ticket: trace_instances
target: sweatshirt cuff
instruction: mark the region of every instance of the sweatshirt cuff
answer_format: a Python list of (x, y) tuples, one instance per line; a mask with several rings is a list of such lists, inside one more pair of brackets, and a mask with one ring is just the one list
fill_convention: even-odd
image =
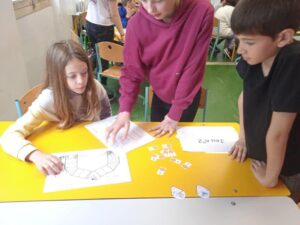
[(32, 152), (36, 150), (37, 150), (37, 148), (31, 145), (27, 145), (25, 146), (21, 149), (20, 150), (18, 153), (17, 158), (21, 160), (25, 161), (25, 158)]
[(128, 106), (122, 106), (120, 105), (119, 109), (119, 113), (124, 112), (129, 112), (129, 114), (132, 110), (132, 107)]
[(180, 121), (182, 113), (183, 113), (183, 109), (182, 108), (175, 105), (172, 105), (168, 113), (168, 118), (169, 116), (172, 120), (179, 121)]

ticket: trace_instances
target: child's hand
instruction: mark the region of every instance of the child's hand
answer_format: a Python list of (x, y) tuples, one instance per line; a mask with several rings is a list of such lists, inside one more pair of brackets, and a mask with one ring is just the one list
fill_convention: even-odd
[(164, 136), (167, 132), (169, 137), (176, 131), (178, 121), (173, 120), (167, 116), (165, 116), (164, 120), (157, 126), (153, 128), (150, 129), (150, 131), (157, 131), (154, 134), (154, 136), (159, 137)]
[(234, 145), (229, 152), (229, 155), (231, 155), (233, 160), (237, 160), (238, 162), (242, 162), (246, 159), (247, 151), (245, 141), (244, 139), (239, 139)]
[(42, 152), (38, 150), (37, 150), (33, 152), (27, 157), (27, 159), (28, 161), (33, 162), (40, 171), (45, 175), (56, 175), (60, 173), (63, 169), (63, 164), (58, 157), (48, 154)]
[(252, 159), (254, 160), (251, 160), (251, 168), (253, 172), (253, 173), (256, 178), (262, 185), (266, 187), (271, 188), (277, 185), (278, 181), (278, 176), (274, 177), (273, 178), (273, 179), (268, 178), (266, 174), (267, 167), (265, 162), (256, 160)]
[(264, 162), (256, 160), (251, 160), (251, 168), (256, 178), (262, 185), (266, 186), (265, 183), (266, 168), (266, 164)]
[(127, 137), (130, 126), (130, 113), (128, 112), (122, 112), (120, 113), (119, 113), (117, 118), (115, 122), (110, 126), (106, 129), (105, 138), (106, 141), (108, 142), (111, 137), (111, 139), (113, 144), (114, 144), (118, 133), (123, 127), (124, 129), (124, 134), (123, 138), (126, 139)]

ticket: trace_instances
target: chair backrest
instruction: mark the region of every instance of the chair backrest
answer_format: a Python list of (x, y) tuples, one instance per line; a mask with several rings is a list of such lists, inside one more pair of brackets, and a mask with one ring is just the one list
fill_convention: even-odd
[(199, 103), (198, 107), (199, 105), (199, 108), (203, 109), (206, 105), (207, 97), (207, 89), (202, 87), (201, 90), (201, 94)]
[(219, 35), (220, 31), (220, 23), (219, 19), (218, 19), (215, 17), (214, 16), (213, 23), (213, 35)]
[(86, 18), (87, 12), (82, 12), (79, 16), (79, 20), (81, 27), (82, 28), (86, 26)]
[(96, 44), (97, 53), (99, 54), (101, 58), (114, 63), (123, 63), (123, 47), (122, 45), (111, 42), (106, 42), (100, 42)]
[(71, 30), (71, 39), (79, 44), (80, 44), (80, 37), (76, 34), (74, 30)]
[(236, 41), (234, 41), (233, 50), (232, 48), (231, 62), (234, 62), (236, 58), (237, 53), (237, 49), (238, 47)]
[(15, 102), (18, 114), (19, 118), (20, 117), (25, 113), (27, 112), (28, 108), (37, 97), (39, 95), (43, 88), (44, 84), (43, 85), (42, 83), (35, 86), (25, 93), (20, 99), (16, 99)]
[(215, 17), (214, 16), (213, 22), (213, 26), (212, 39), (210, 44), (210, 48), (209, 61), (212, 61), (213, 59), (213, 55), (215, 54), (215, 50), (216, 50), (219, 43), (224, 40), (220, 36), (220, 20)]

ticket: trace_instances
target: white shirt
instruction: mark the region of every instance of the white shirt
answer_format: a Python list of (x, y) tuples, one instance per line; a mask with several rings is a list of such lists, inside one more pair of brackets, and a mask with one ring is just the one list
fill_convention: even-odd
[(220, 22), (220, 32), (221, 36), (229, 37), (233, 35), (233, 33), (231, 27), (231, 16), (234, 9), (234, 7), (229, 5), (224, 5), (226, 6), (221, 7), (215, 12), (215, 16)]
[(87, 20), (92, 23), (104, 26), (110, 26), (114, 24), (111, 18), (112, 18), (108, 2), (109, 0), (89, 0), (87, 11), (86, 20)]

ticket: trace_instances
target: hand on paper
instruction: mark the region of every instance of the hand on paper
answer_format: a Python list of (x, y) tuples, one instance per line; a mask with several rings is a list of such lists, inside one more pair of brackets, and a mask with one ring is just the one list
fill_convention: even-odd
[(155, 131), (154, 136), (159, 137), (163, 136), (168, 133), (169, 138), (176, 130), (178, 121), (173, 120), (166, 115), (164, 119), (159, 125), (155, 127), (150, 129), (150, 131)]
[(123, 138), (126, 139), (127, 137), (130, 125), (130, 113), (128, 112), (123, 112), (119, 113), (115, 122), (110, 126), (109, 126), (106, 130), (105, 138), (107, 142), (111, 137), (112, 143), (115, 143), (115, 140), (118, 133), (123, 127), (124, 129), (124, 134)]
[(63, 164), (57, 156), (56, 158), (56, 156), (44, 153), (38, 150), (32, 152), (26, 159), (31, 162), (33, 162), (38, 169), (45, 175), (56, 175), (60, 173), (63, 169)]
[(228, 154), (231, 155), (232, 159), (238, 161), (238, 162), (242, 162), (246, 159), (247, 151), (245, 141), (244, 139), (239, 139), (234, 145), (231, 149)]

